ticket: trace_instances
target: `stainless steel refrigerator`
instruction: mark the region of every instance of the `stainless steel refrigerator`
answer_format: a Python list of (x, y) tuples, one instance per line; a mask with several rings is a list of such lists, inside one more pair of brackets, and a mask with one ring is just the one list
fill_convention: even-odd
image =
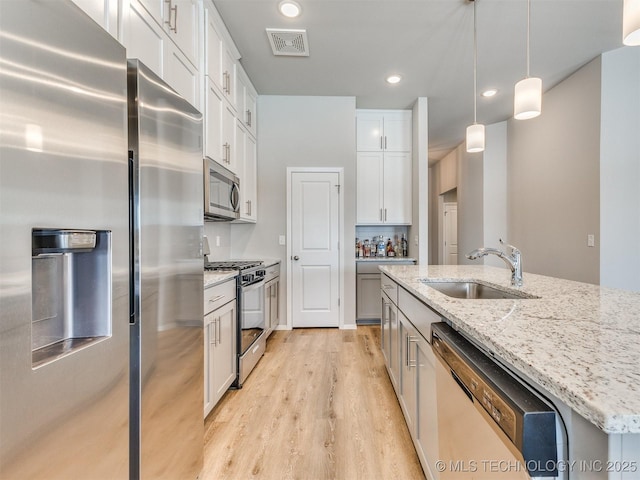
[[(144, 67), (127, 63), (125, 49), (69, 1), (0, 1), (0, 479), (47, 479), (196, 478), (202, 465), (202, 176), (201, 115)], [(136, 84), (135, 103), (128, 104), (132, 84)]]

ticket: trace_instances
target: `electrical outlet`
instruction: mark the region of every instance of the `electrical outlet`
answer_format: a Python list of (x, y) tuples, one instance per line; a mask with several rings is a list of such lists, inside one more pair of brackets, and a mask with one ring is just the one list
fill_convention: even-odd
[(215, 241), (216, 247), (220, 247), (221, 243), (221, 241), (220, 236), (216, 236)]
[(285, 235), (279, 235), (279, 245), (285, 245), (286, 243), (286, 239)]
[(595, 235), (593, 234), (588, 234), (587, 237), (587, 246), (590, 247), (594, 247), (595, 245)]
[(417, 246), (418, 246), (419, 242), (419, 238), (420, 237), (416, 236), (414, 238), (414, 245)]

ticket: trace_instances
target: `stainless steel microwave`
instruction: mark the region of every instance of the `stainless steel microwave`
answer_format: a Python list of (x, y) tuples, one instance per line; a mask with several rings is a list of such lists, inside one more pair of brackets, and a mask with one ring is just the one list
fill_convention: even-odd
[(209, 158), (204, 158), (204, 215), (206, 221), (231, 221), (239, 218), (239, 202), (240, 194), (239, 190), (240, 186), (239, 178), (230, 171), (213, 160)]

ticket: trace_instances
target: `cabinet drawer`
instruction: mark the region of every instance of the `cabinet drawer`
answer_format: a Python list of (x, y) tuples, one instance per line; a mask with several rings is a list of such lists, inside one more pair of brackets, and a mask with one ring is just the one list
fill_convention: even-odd
[(402, 311), (424, 338), (430, 341), (431, 333), (431, 323), (443, 321), (444, 319), (435, 311), (401, 287), (398, 290), (398, 299), (397, 304), (399, 309)]
[(398, 304), (398, 285), (385, 274), (381, 273), (381, 290), (388, 295), (389, 299), (396, 305)]
[(236, 282), (234, 278), (223, 283), (204, 290), (204, 311), (205, 315), (210, 312), (218, 308), (236, 298)]

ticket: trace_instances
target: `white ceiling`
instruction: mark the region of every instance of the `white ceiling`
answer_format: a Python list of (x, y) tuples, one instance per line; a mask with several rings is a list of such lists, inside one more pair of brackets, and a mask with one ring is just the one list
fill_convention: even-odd
[[(297, 0), (302, 7), (302, 15), (296, 19), (285, 18), (277, 12), (278, 0), (213, 0), (240, 52), (242, 64), (260, 94), (281, 95), (356, 96), (357, 108), (410, 108), (417, 97), (428, 97), (429, 115), (429, 156), (431, 161), (440, 158), (464, 140), (466, 126), (473, 122), (473, 3), (466, 0)], [(531, 0), (531, 76), (542, 77), (545, 91), (603, 52), (622, 47), (622, 0)], [(478, 123), (490, 124), (507, 119), (512, 115), (513, 85), (526, 75), (526, 0), (477, 0), (478, 46), (478, 92), (490, 87), (499, 88), (499, 94), (492, 99), (478, 98)], [(265, 28), (286, 28), (307, 29), (310, 57), (277, 57), (272, 54)], [(391, 73), (401, 73), (404, 81), (392, 87), (384, 79)]]

